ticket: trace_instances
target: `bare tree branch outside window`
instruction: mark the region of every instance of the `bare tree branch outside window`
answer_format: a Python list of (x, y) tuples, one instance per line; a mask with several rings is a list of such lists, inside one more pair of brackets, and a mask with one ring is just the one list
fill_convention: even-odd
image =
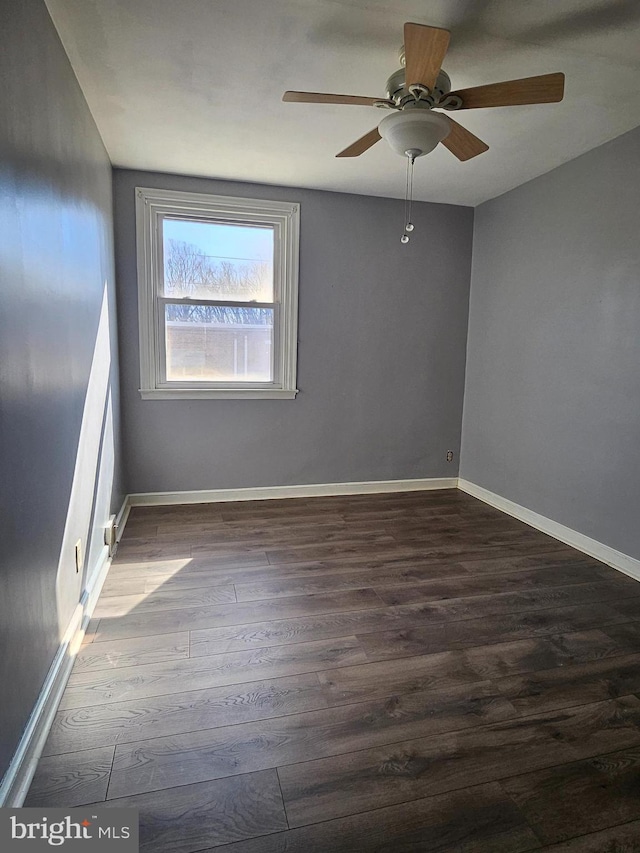
[(166, 320), (171, 321), (234, 324), (272, 324), (272, 310), (252, 307), (251, 302), (272, 301), (271, 264), (262, 261), (234, 262), (227, 260), (217, 260), (203, 253), (196, 245), (176, 240), (168, 240), (165, 247), (164, 288), (166, 297), (217, 300), (247, 301), (247, 308), (184, 304), (168, 305)]

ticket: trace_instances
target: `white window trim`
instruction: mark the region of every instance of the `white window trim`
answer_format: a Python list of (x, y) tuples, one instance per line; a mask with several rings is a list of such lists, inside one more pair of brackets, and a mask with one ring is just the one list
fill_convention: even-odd
[[(299, 203), (222, 196), (136, 187), (136, 209), (140, 362), (140, 394), (143, 399), (261, 399), (293, 399), (296, 395), (299, 242)], [(262, 224), (274, 227), (274, 291), (280, 304), (274, 331), (274, 381), (269, 383), (199, 382), (162, 381), (163, 371), (161, 359), (164, 350), (160, 336), (165, 326), (158, 313), (158, 297), (163, 265), (159, 220), (166, 215)]]

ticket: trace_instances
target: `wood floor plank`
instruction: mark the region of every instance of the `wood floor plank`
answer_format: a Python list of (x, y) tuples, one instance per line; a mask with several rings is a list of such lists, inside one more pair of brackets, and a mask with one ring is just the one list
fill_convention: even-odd
[(212, 585), (190, 589), (167, 590), (160, 588), (152, 592), (135, 595), (124, 595), (101, 598), (94, 611), (97, 618), (112, 619), (134, 612), (139, 614), (164, 610), (172, 610), (185, 607), (204, 607), (220, 604), (236, 603), (235, 589), (233, 585), (220, 586)]
[(555, 547), (555, 542), (537, 531), (529, 529), (514, 529), (496, 525), (446, 525), (441, 527), (424, 521), (414, 522), (400, 522), (388, 524), (387, 530), (399, 541), (421, 543), (429, 549), (434, 546), (434, 533), (438, 533), (438, 544), (434, 547), (446, 547), (453, 552), (473, 550), (479, 547), (527, 546)]
[(191, 519), (198, 517), (213, 520), (217, 519), (222, 520), (223, 503), (209, 503), (172, 504), (152, 506), (135, 506), (131, 508), (128, 524), (145, 521), (149, 522), (150, 519), (158, 520), (162, 518), (176, 518), (185, 517)]
[[(424, 621), (423, 605), (398, 608), (376, 608), (306, 615), (301, 617), (280, 619), (222, 627), (198, 629), (191, 632), (191, 653), (193, 657), (258, 647), (268, 645), (285, 645), (359, 633), (420, 624)], [(611, 619), (623, 618), (616, 614)]]
[(537, 839), (509, 798), (495, 784), (480, 786), (366, 813), (215, 848), (216, 853), (410, 853), (523, 853), (541, 847)]
[[(520, 592), (507, 592), (450, 599), (442, 603), (436, 602), (432, 605), (449, 620), (476, 617), (480, 615), (491, 616), (522, 611), (583, 604), (620, 601), (629, 595), (629, 591), (614, 578), (608, 581), (560, 586)], [(417, 601), (421, 598), (420, 586), (410, 587), (377, 588), (376, 592), (384, 602), (391, 606)], [(640, 596), (640, 583), (632, 590), (632, 594)]]
[(221, 570), (230, 571), (237, 569), (266, 568), (270, 565), (266, 552), (262, 550), (248, 550), (240, 552), (228, 553), (219, 555), (211, 553), (200, 556), (192, 554), (185, 567), (184, 572), (217, 571)]
[(215, 688), (172, 693), (143, 700), (139, 699), (57, 711), (43, 753), (49, 755), (67, 753), (95, 746), (106, 746), (243, 723), (328, 707), (326, 696), (315, 673), (310, 673)]
[[(411, 571), (394, 569), (351, 572), (321, 576), (271, 581), (262, 581), (236, 584), (237, 601), (247, 601), (304, 594), (309, 594), (367, 587), (380, 589), (389, 604), (398, 604), (446, 598), (455, 598), (506, 592), (512, 590), (534, 589), (602, 581), (605, 575), (598, 567), (581, 566), (577, 567), (556, 567), (548, 569), (527, 569), (490, 575), (472, 576), (460, 569), (460, 577), (450, 573), (448, 577), (434, 578), (428, 567)], [(386, 597), (384, 593), (391, 595), (399, 587), (396, 600)]]
[(634, 654), (564, 667), (560, 670), (552, 669), (497, 680), (496, 685), (503, 694), (509, 698), (523, 715), (550, 709), (559, 709), (587, 702), (593, 702), (618, 696), (622, 696), (640, 691), (640, 654)]
[(352, 570), (356, 573), (375, 577), (377, 572), (386, 573), (392, 579), (398, 578), (415, 583), (427, 578), (450, 577), (467, 573), (454, 563), (436, 563), (421, 561), (417, 558), (386, 561), (374, 561), (367, 558), (358, 557), (340, 560), (319, 561), (268, 566), (248, 566), (211, 568), (207, 565), (201, 568), (192, 566), (196, 560), (184, 568), (169, 572), (151, 572), (152, 563), (143, 572), (136, 569), (126, 572), (110, 573), (100, 596), (145, 594), (160, 589), (164, 591), (212, 586), (278, 582), (302, 582), (308, 578), (340, 576)]
[(497, 679), (512, 675), (556, 668), (565, 668), (580, 663), (598, 661), (604, 658), (622, 656), (625, 652), (624, 648), (612, 641), (599, 631), (579, 632), (558, 637), (539, 638), (511, 641), (471, 648), (464, 652), (465, 660), (480, 675), (485, 678)]
[[(235, 582), (239, 602), (292, 596), (304, 594), (313, 594), (385, 585), (422, 584), (439, 583), (433, 579), (446, 574), (448, 579), (439, 582), (451, 588), (457, 570), (462, 575), (465, 571), (453, 565), (416, 566), (414, 562), (407, 565), (396, 566), (383, 564), (356, 571), (343, 570), (322, 573), (316, 572), (287, 577), (263, 578), (246, 582)], [(279, 575), (278, 567), (274, 566), (273, 575)]]
[(339, 705), (349, 702), (366, 701), (378, 698), (383, 698), (398, 694), (406, 694), (476, 682), (484, 680), (468, 663), (463, 652), (457, 651), (448, 651), (440, 653), (407, 659), (361, 664), (317, 672), (321, 683), (326, 686), (329, 704)]
[(317, 531), (347, 531), (349, 527), (342, 514), (335, 513), (329, 516), (310, 515), (296, 520), (286, 516), (267, 519), (259, 517), (236, 521), (225, 521), (205, 522), (183, 518), (171, 521), (165, 521), (158, 525), (156, 536), (165, 536), (176, 535), (180, 537), (196, 533), (215, 534), (222, 531), (238, 538), (246, 534), (250, 535), (270, 532), (276, 538), (280, 535), (289, 534), (293, 531), (300, 533), (307, 534)]
[(557, 560), (561, 554), (568, 560), (582, 559), (584, 561), (584, 555), (569, 546), (563, 546), (558, 541), (545, 537), (543, 539), (523, 542), (516, 541), (498, 546), (484, 546), (478, 545), (471, 549), (465, 548), (459, 553), (457, 558), (460, 563), (502, 559), (515, 559), (529, 557), (538, 559), (548, 555)]
[(419, 513), (419, 508), (414, 505), (376, 506), (362, 506), (358, 508), (350, 504), (343, 507), (342, 517), (347, 524), (366, 521), (378, 525), (384, 525), (391, 521), (410, 519), (414, 521), (420, 520), (424, 521), (426, 516), (437, 523), (447, 522), (452, 524), (461, 518), (457, 507), (444, 506), (436, 508), (423, 508)]
[(404, 557), (408, 556), (407, 549), (400, 545), (391, 536), (385, 535), (373, 542), (365, 544), (355, 543), (302, 546), (286, 548), (267, 548), (266, 552), (270, 563), (274, 564), (313, 561), (329, 559), (336, 559), (346, 556), (369, 556), (373, 558), (378, 558), (382, 555), (389, 557), (393, 556)]
[(158, 529), (158, 525), (156, 521), (143, 519), (135, 520), (130, 514), (126, 524), (126, 541), (143, 538), (148, 539), (154, 539), (157, 535)]
[[(587, 760), (520, 776), (503, 781), (502, 786), (523, 813), (539, 838), (546, 843), (560, 842), (573, 836), (605, 829), (611, 826), (640, 818), (640, 749), (632, 748), (610, 754), (606, 754)], [(592, 850), (602, 853), (606, 851), (640, 849), (640, 832), (637, 824), (631, 834), (605, 834), (606, 843), (599, 847), (587, 844), (583, 846), (566, 846), (567, 850)], [(616, 837), (632, 842), (635, 846), (613, 846)]]
[(158, 524), (157, 535), (183, 534), (200, 532), (209, 533), (226, 532), (240, 534), (260, 533), (270, 531), (289, 533), (293, 530), (305, 533), (310, 532), (314, 529), (321, 530), (346, 529), (347, 525), (341, 513), (335, 513), (331, 515), (322, 515), (316, 514), (299, 516), (293, 525), (284, 514), (281, 518), (250, 517), (235, 521), (224, 520), (204, 521), (200, 519), (183, 518), (164, 520)]
[[(423, 626), (419, 624), (395, 630), (366, 633), (355, 632), (365, 651), (368, 660), (372, 661), (415, 656), (442, 651), (494, 644), (501, 640), (514, 641), (522, 639), (570, 634), (579, 629), (592, 629), (596, 626), (605, 626), (608, 633), (610, 626), (624, 619), (614, 609), (606, 605), (564, 607), (505, 615), (489, 619), (483, 618)], [(618, 647), (629, 649), (607, 633), (609, 639), (602, 638), (603, 649), (611, 649), (611, 638)]]
[(186, 571), (192, 561), (189, 556), (185, 557), (153, 561), (137, 561), (136, 559), (122, 558), (117, 551), (108, 573), (105, 583), (109, 583), (112, 578), (121, 579), (121, 578), (154, 576), (161, 574), (169, 577)]
[(165, 661), (185, 659), (189, 657), (189, 632), (181, 632), (107, 642), (92, 643), (82, 647), (75, 658), (73, 673), (77, 673), (134, 666)]
[(218, 628), (194, 629), (191, 634), (191, 656), (198, 656), (270, 645), (286, 644), (356, 634), (365, 649), (368, 660), (380, 660), (424, 654), (497, 642), (501, 639), (513, 639), (567, 633), (577, 629), (612, 624), (626, 619), (607, 605), (555, 608), (546, 610), (503, 615), (489, 620), (485, 618), (449, 622), (433, 618), (433, 609), (427, 604), (419, 604), (316, 615)]
[[(607, 829), (586, 835), (577, 836), (565, 842), (561, 842), (540, 848), (540, 853), (638, 853), (640, 849), (640, 819), (628, 823), (617, 825)], [(220, 850), (229, 850), (232, 848), (228, 847)]]
[[(423, 529), (427, 526), (431, 528), (438, 526), (469, 530), (488, 529), (487, 520), (491, 521), (490, 529), (497, 532), (506, 530), (519, 531), (525, 534), (532, 534), (532, 528), (514, 518), (502, 513), (488, 513), (483, 510), (476, 510), (470, 514), (463, 506), (458, 504), (440, 505), (436, 504), (430, 505), (408, 504), (401, 508), (405, 511), (393, 517), (393, 521), (408, 528), (414, 528), (418, 526)], [(372, 512), (365, 507), (360, 508), (365, 512)]]
[(101, 808), (138, 808), (140, 812), (140, 853), (190, 853), (208, 848), (287, 829), (287, 825), (276, 770), (255, 773), (159, 791), (134, 797), (110, 800), (99, 804)]
[(629, 652), (640, 652), (640, 622), (627, 622), (607, 625), (605, 633), (616, 642), (626, 647)]
[(484, 557), (511, 555), (515, 557), (519, 556), (536, 555), (557, 551), (558, 542), (544, 537), (527, 538), (523, 540), (521, 537), (510, 538), (505, 541), (499, 541), (494, 544), (483, 542), (481, 537), (469, 538), (465, 541), (456, 534), (451, 534), (447, 537), (434, 537), (426, 532), (420, 536), (414, 534), (410, 537), (395, 537), (398, 544), (404, 544), (406, 548), (420, 549), (424, 555), (433, 558), (454, 558), (462, 563), (464, 556), (468, 560)]
[(385, 541), (379, 541), (373, 546), (357, 545), (343, 546), (335, 545), (303, 546), (296, 548), (266, 548), (270, 563), (275, 564), (337, 558), (341, 555), (350, 555), (367, 554), (374, 558), (382, 554), (388, 557), (394, 555), (405, 557), (418, 553), (425, 559), (437, 560), (452, 559), (461, 562), (464, 556), (468, 559), (483, 556), (489, 556), (503, 557), (505, 552), (515, 556), (542, 553), (556, 550), (557, 542), (546, 543), (512, 542), (491, 549), (478, 545), (458, 544), (454, 542), (431, 545), (423, 542), (403, 543), (389, 536)]
[(516, 713), (512, 706), (498, 695), (487, 681), (468, 687), (434, 694), (418, 693), (340, 707), (307, 712), (266, 720), (117, 745), (108, 796), (112, 798), (270, 768), (404, 740), (413, 737), (455, 730), (486, 722), (513, 718)]
[(266, 502), (251, 502), (254, 506), (249, 506), (249, 502), (233, 504), (227, 504), (223, 507), (222, 514), (223, 520), (227, 522), (240, 522), (253, 519), (264, 520), (276, 520), (280, 519), (286, 523), (287, 519), (292, 523), (309, 522), (309, 519), (330, 520), (341, 521), (342, 517), (335, 504), (322, 507), (318, 504), (306, 506), (296, 501), (295, 507), (290, 502), (288, 507), (281, 504), (277, 506), (266, 506)]
[(373, 573), (389, 571), (405, 572), (409, 576), (416, 571), (418, 578), (422, 578), (425, 570), (432, 579), (443, 577), (451, 577), (468, 574), (454, 559), (443, 560), (426, 558), (417, 550), (404, 548), (375, 555), (358, 553), (338, 555), (318, 560), (278, 563), (270, 563), (268, 568), (257, 569), (243, 579), (238, 573), (235, 583), (266, 581), (277, 581), (318, 576), (323, 576), (366, 571)]
[(269, 527), (254, 529), (225, 528), (207, 533), (182, 531), (178, 534), (173, 533), (159, 534), (156, 538), (157, 544), (184, 542), (189, 542), (192, 547), (192, 554), (202, 554), (231, 552), (245, 548), (267, 549), (275, 547), (297, 548), (302, 547), (313, 547), (317, 545), (351, 545), (359, 543), (367, 544), (373, 542), (389, 542), (392, 538), (390, 534), (373, 525), (347, 525), (343, 522), (333, 525), (308, 525), (303, 529), (297, 526), (280, 526), (275, 529)]
[(266, 559), (260, 561), (238, 560), (237, 564), (229, 564), (204, 556), (154, 563), (126, 564), (115, 567), (118, 580), (134, 575), (152, 579), (157, 576), (186, 577), (212, 575), (220, 578), (233, 577), (229, 582), (238, 583), (260, 581), (281, 580), (319, 575), (338, 574), (348, 571), (374, 571), (378, 569), (419, 570), (428, 569), (433, 578), (454, 576), (469, 573), (453, 560), (435, 560), (422, 557), (419, 551), (403, 548), (396, 553), (374, 556), (363, 554), (338, 555), (328, 559), (277, 564), (268, 563)]
[[(279, 567), (268, 567), (266, 573), (263, 567), (240, 567), (228, 569), (221, 568), (205, 570), (177, 571), (171, 574), (166, 573), (136, 572), (109, 576), (101, 594), (101, 598), (116, 595), (140, 595), (160, 590), (167, 591), (202, 588), (213, 586), (261, 581), (270, 581), (278, 578), (281, 573)], [(302, 564), (302, 573), (325, 574), (324, 563)], [(285, 577), (300, 577), (290, 572), (285, 573)]]
[(100, 672), (72, 673), (59, 707), (63, 710), (137, 699), (143, 699), (180, 692), (204, 689), (318, 671), (353, 664), (365, 660), (364, 654), (354, 636), (294, 645), (251, 650), (224, 655), (192, 658), (177, 662), (172, 661)]
[(503, 572), (510, 572), (522, 569), (540, 569), (560, 567), (572, 568), (589, 567), (596, 567), (602, 572), (603, 577), (612, 576), (609, 567), (605, 567), (595, 559), (563, 546), (561, 549), (529, 556), (511, 557), (490, 557), (484, 556), (480, 558), (471, 560), (464, 558), (459, 561), (460, 565), (469, 573), (475, 576), (485, 574), (495, 574)]
[(276, 620), (283, 617), (300, 616), (375, 608), (381, 605), (381, 601), (372, 589), (361, 589), (332, 594), (292, 597), (285, 600), (274, 600), (203, 607), (189, 607), (145, 613), (134, 612), (112, 619), (102, 618), (94, 642), (157, 634), (163, 631), (172, 632), (201, 629), (213, 626), (227, 626), (255, 622)]
[[(482, 608), (483, 603), (482, 599), (490, 599), (488, 603), (492, 612), (514, 612), (519, 609), (541, 609), (545, 607), (594, 603), (624, 599), (629, 592), (625, 584), (614, 578), (604, 581), (592, 581), (553, 586), (548, 585), (541, 588), (528, 590), (523, 582), (523, 592), (496, 592), (493, 588), (504, 575), (488, 576), (487, 591), (483, 595), (480, 584), (474, 593), (457, 595), (459, 600), (472, 599)], [(377, 593), (384, 602), (391, 606), (432, 599), (428, 589), (423, 584), (412, 586), (376, 587)], [(631, 594), (640, 596), (640, 584), (630, 590)], [(518, 588), (517, 578), (514, 587)]]
[(616, 609), (622, 614), (627, 617), (627, 620), (635, 621), (636, 620), (640, 620), (640, 599), (634, 597), (627, 601), (622, 601), (616, 604)]
[(71, 755), (60, 755), (42, 758), (39, 763), (24, 805), (28, 807), (52, 807), (59, 806), (70, 807), (83, 805), (105, 799), (114, 755), (114, 746), (95, 748), (75, 752)]
[[(609, 583), (603, 582), (551, 588), (533, 591), (503, 593), (426, 602), (422, 604), (404, 605), (415, 608), (421, 608), (425, 621), (438, 622), (451, 622), (483, 618), (580, 605), (587, 605), (609, 600), (614, 606), (624, 594)], [(624, 621), (624, 617), (619, 614), (617, 621)], [(614, 607), (615, 612), (620, 608)]]
[(112, 564), (107, 580), (136, 577), (140, 579), (150, 577), (154, 578), (160, 575), (172, 577), (201, 572), (230, 572), (240, 569), (244, 570), (260, 568), (264, 569), (270, 566), (265, 552), (256, 551), (248, 554), (234, 555), (226, 555), (219, 557), (193, 558), (189, 555), (179, 558), (140, 561), (133, 557), (120, 556), (119, 561)]
[(640, 744), (640, 701), (633, 696), (618, 700), (568, 709), (561, 715), (554, 713), (529, 717), (348, 754), (291, 765), (278, 770), (290, 827), (331, 819), (500, 779)]
[(166, 543), (158, 544), (156, 538), (152, 537), (148, 539), (134, 539), (128, 540), (123, 538), (118, 546), (117, 557), (119, 563), (125, 561), (134, 562), (144, 562), (184, 558), (189, 557), (191, 553), (189, 543)]
[(160, 590), (165, 592), (201, 588), (206, 588), (209, 584), (215, 586), (220, 582), (223, 586), (229, 583), (234, 584), (233, 576), (212, 571), (199, 573), (191, 572), (178, 572), (172, 575), (160, 574), (145, 574), (139, 575), (135, 572), (130, 575), (110, 575), (107, 579), (101, 592), (100, 601), (113, 596), (134, 595), (145, 595)]
[(410, 853), (521, 853), (537, 849), (541, 846), (512, 801), (495, 784), (481, 786), (366, 813), (211, 849), (202, 853), (249, 853)]
[[(577, 662), (582, 660), (595, 661), (607, 658), (607, 671), (615, 670), (629, 659), (624, 656), (624, 649), (599, 632), (579, 633), (546, 639), (537, 638), (500, 643), (456, 651), (449, 651), (405, 659), (397, 659), (348, 667), (338, 672), (317, 673), (321, 683), (326, 684), (334, 701), (352, 701), (354, 696), (359, 697), (362, 691), (375, 691), (375, 695), (384, 695), (379, 691), (406, 692), (416, 689), (415, 684), (427, 686), (429, 679), (481, 680), (489, 678), (498, 679), (508, 674), (533, 672), (536, 674), (518, 679), (500, 681), (504, 695), (509, 696), (509, 685), (530, 681), (535, 684), (538, 669), (553, 672), (550, 667), (558, 667), (557, 680), (561, 682), (563, 673), (569, 678)], [(632, 688), (615, 693), (595, 696), (591, 701), (634, 692)], [(635, 681), (620, 686), (634, 688)], [(608, 656), (622, 656), (609, 662)]]

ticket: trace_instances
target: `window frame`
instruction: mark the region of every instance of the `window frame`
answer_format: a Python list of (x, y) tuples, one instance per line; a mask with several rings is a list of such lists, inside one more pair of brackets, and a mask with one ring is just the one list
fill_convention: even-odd
[[(299, 243), (299, 203), (135, 187), (140, 361), (140, 394), (143, 399), (292, 399), (296, 396)], [(230, 300), (172, 299), (163, 293), (164, 268), (162, 222), (165, 217), (224, 224), (268, 226), (274, 231), (274, 284), (273, 303), (234, 302)], [(256, 308), (274, 307), (272, 359), (273, 377), (272, 382), (204, 381), (166, 380), (165, 327), (164, 305), (174, 303), (219, 304), (228, 303)]]

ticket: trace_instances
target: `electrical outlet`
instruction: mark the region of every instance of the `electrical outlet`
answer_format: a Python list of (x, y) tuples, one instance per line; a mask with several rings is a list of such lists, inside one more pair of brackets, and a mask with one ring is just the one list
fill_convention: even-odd
[(81, 572), (83, 562), (82, 557), (82, 541), (80, 538), (75, 545), (75, 554), (76, 574)]
[(454, 457), (454, 454), (451, 450), (447, 452), (446, 457), (447, 462), (452, 462)]

